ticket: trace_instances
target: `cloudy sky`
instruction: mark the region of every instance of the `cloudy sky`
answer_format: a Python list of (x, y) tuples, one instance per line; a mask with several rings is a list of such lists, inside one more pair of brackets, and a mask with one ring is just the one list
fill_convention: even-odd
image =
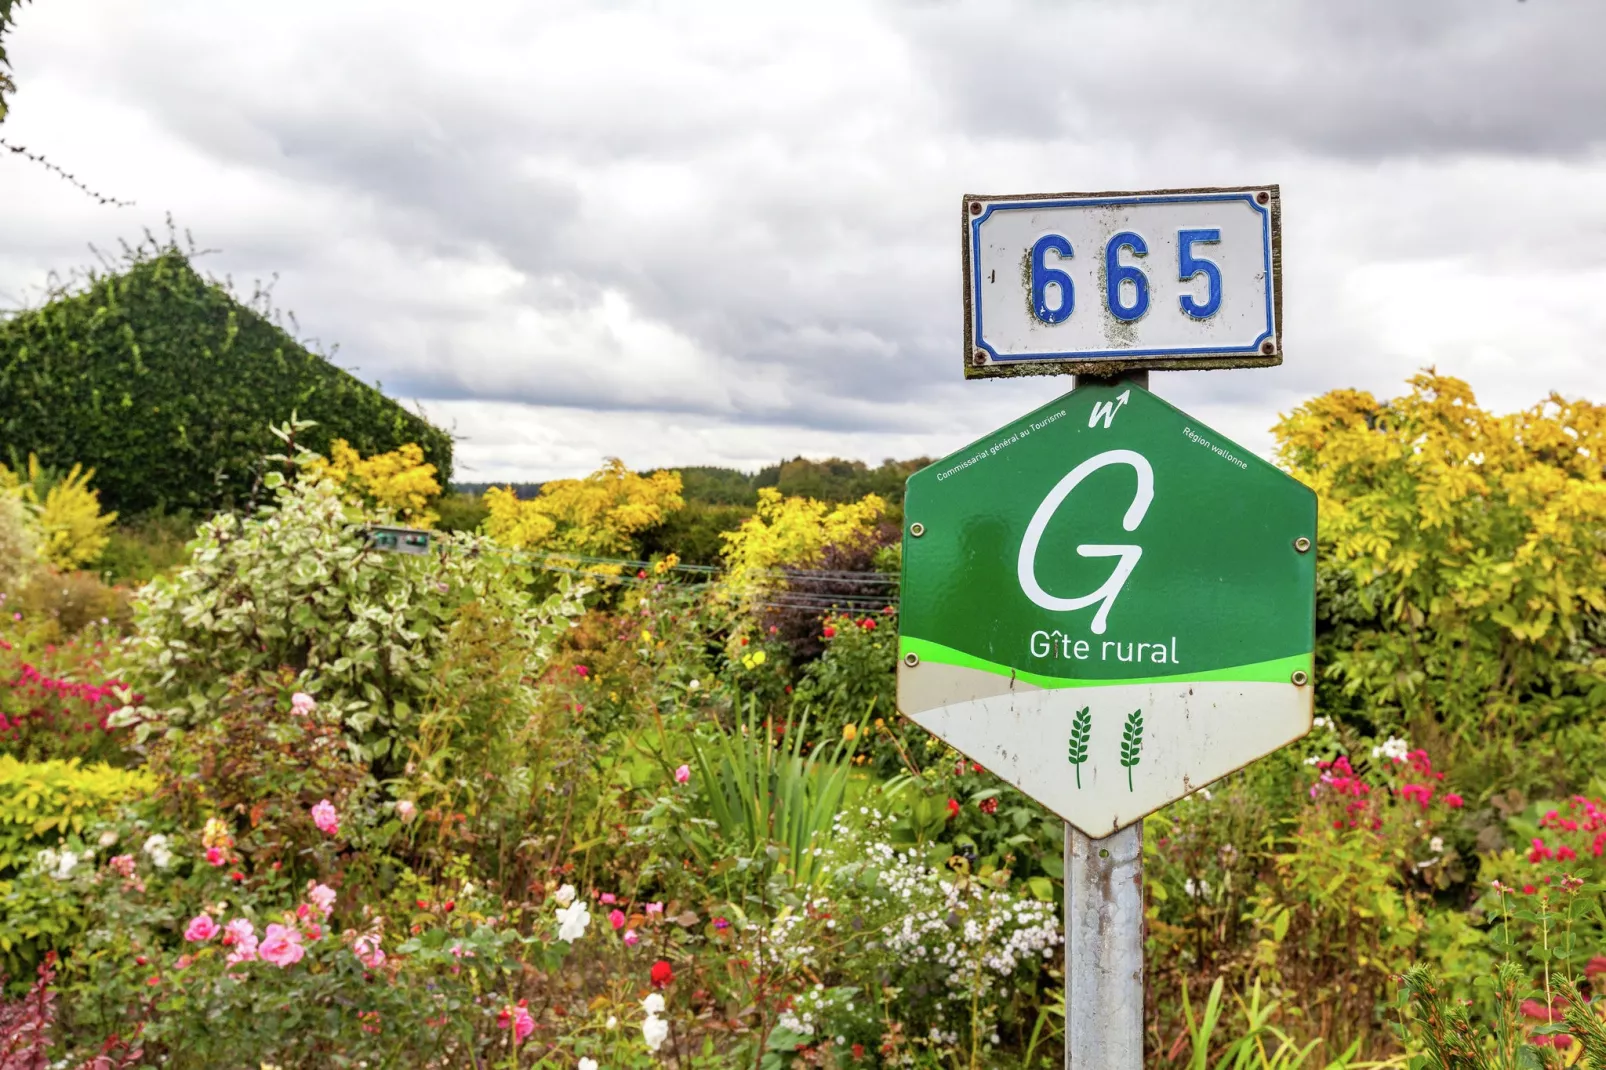
[(879, 459), (945, 453), (1069, 388), (1067, 379), (963, 383), (957, 218), (962, 194), (1280, 183), (1284, 205), (1285, 365), (1278, 369), (1155, 374), (1156, 391), (1255, 450), (1267, 450), (1276, 415), (1321, 390), (1348, 385), (1389, 393), (1426, 364), (1470, 380), (1486, 405), (1509, 411), (1553, 391), (1601, 398), (1606, 392), (1606, 10), (1601, 0), (1105, 0), (813, 3), (343, 0), (32, 0), (8, 41), (19, 89), (0, 135), (49, 156), (131, 207), (100, 206), (34, 165), (0, 153), (0, 307), (36, 303), (45, 280), (172, 218), (210, 250), (200, 266), (243, 285), (278, 274), (275, 299), (344, 366), (425, 410), (460, 436), (458, 479), (542, 478), (583, 473), (611, 454), (636, 467), (713, 462), (750, 469), (793, 454)]

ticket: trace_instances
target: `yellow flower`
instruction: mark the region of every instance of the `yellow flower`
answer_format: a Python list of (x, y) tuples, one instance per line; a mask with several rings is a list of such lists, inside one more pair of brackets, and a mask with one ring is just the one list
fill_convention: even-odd
[(843, 726), (842, 735), (844, 740), (851, 741), (857, 737), (858, 731), (856, 725), (848, 723)]
[(760, 649), (752, 655), (752, 659), (755, 666), (764, 664), (766, 660), (766, 653)]
[(645, 642), (651, 642), (653, 639), (652, 631), (644, 629), (641, 633), (641, 639)]

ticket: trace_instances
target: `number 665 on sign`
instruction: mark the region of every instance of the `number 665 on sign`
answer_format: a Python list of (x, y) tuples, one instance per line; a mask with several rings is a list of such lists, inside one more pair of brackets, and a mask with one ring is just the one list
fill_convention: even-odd
[(1235, 188), (963, 198), (966, 364), (967, 377), (1074, 372), (1101, 375), (1132, 368), (1214, 368), (1281, 364), (1280, 198), (1277, 185)]

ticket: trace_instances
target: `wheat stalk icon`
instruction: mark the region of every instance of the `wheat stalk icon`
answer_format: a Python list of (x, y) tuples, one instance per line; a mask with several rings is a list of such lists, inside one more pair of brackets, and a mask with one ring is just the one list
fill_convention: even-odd
[(1075, 769), (1077, 788), (1081, 788), (1080, 775), (1080, 766), (1087, 758), (1091, 724), (1090, 707), (1085, 707), (1074, 715), (1068, 750), (1068, 759)]
[(1140, 753), (1142, 744), (1143, 722), (1140, 708), (1128, 715), (1125, 722), (1121, 745), (1120, 764), (1128, 770), (1129, 792), (1134, 790), (1132, 775), (1132, 770), (1140, 761)]

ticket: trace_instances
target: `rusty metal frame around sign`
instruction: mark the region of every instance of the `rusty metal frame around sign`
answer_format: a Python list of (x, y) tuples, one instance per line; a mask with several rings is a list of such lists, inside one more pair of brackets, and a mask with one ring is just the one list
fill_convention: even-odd
[[(1105, 379), (1131, 370), (1199, 370), (1279, 366), (1282, 362), (1282, 263), (1280, 190), (1277, 184), (1224, 187), (1199, 187), (1155, 190), (1003, 195), (964, 194), (961, 205), (962, 294), (964, 326), (964, 375), (967, 380), (1038, 375), (1076, 375)], [(1147, 356), (1124, 359), (1015, 360), (1004, 362), (993, 361), (977, 344), (972, 286), (972, 217), (983, 213), (988, 205), (1023, 201), (1153, 197), (1170, 195), (1264, 193), (1269, 212), (1272, 273), (1272, 295), (1275, 337), (1266, 353), (1213, 357)]]

